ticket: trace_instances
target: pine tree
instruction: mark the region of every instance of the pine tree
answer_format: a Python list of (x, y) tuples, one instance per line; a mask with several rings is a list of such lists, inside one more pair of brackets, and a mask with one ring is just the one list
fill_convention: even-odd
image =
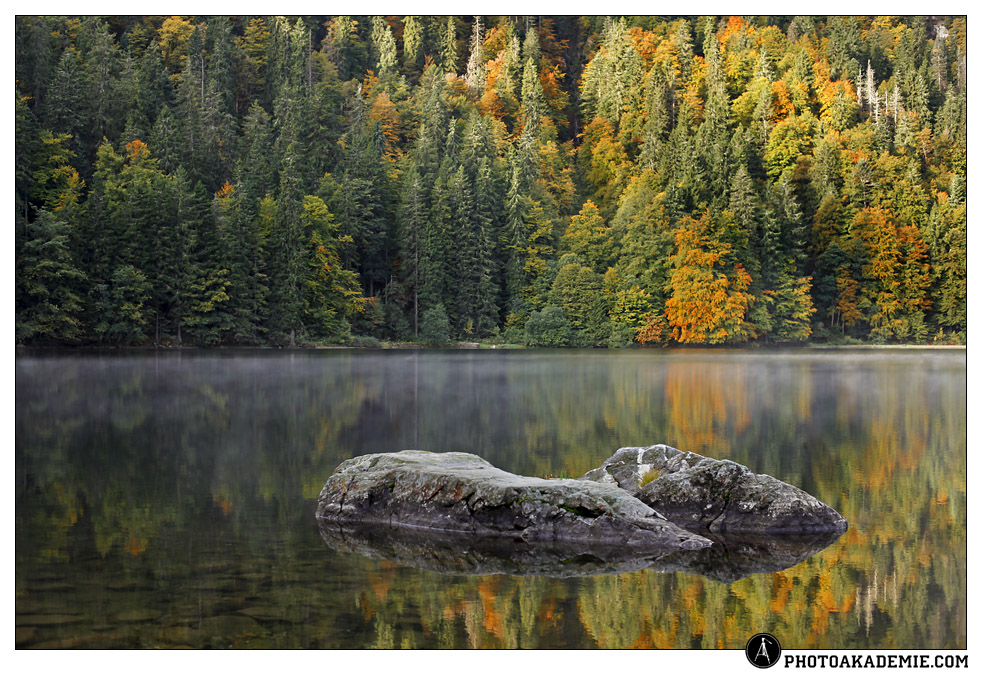
[(304, 196), (302, 218), (307, 250), (305, 255), (308, 267), (304, 281), (302, 319), (305, 330), (315, 337), (338, 340), (348, 337), (350, 329), (349, 319), (363, 309), (364, 305), (356, 275), (351, 271), (342, 267), (339, 255), (339, 248), (352, 242), (351, 236), (339, 235), (339, 228), (323, 201), (318, 196)]
[(444, 73), (458, 74), (458, 57), (456, 31), (456, 21), (454, 17), (448, 15), (446, 23), (441, 36), (441, 45), (439, 63)]
[(59, 18), (42, 16), (21, 16), (15, 23), (16, 54), (15, 67), (16, 80), (22, 92), (28, 97), (33, 114), (41, 116), (44, 109), (53, 109), (46, 98), (58, 57), (55, 39), (58, 28)]
[(406, 174), (401, 203), (400, 218), (402, 277), (405, 281), (408, 293), (412, 298), (413, 331), (415, 336), (419, 336), (419, 303), (420, 281), (421, 247), (423, 231), (426, 226), (426, 212), (423, 187), (415, 165), (411, 165)]
[(642, 99), (641, 92), (642, 77), (641, 60), (630, 39), (627, 27), (623, 20), (609, 22), (604, 30), (600, 51), (590, 62), (583, 75), (582, 100), (586, 118), (603, 117), (617, 130), (623, 114)]
[(147, 341), (146, 328), (149, 322), (150, 312), (146, 303), (149, 298), (150, 286), (144, 274), (132, 265), (124, 264), (117, 268), (106, 283), (99, 283), (95, 287), (97, 313), (98, 319), (94, 327), (95, 334), (103, 341), (119, 345), (138, 345)]
[(260, 17), (253, 17), (243, 29), (243, 35), (238, 42), (242, 68), (241, 84), (243, 91), (243, 96), (247, 105), (251, 106), (256, 100), (264, 95), (270, 38), (270, 33), (264, 19)]
[(154, 125), (161, 110), (173, 104), (173, 89), (171, 81), (167, 74), (164, 62), (158, 44), (154, 41), (147, 47), (139, 61), (138, 78), (138, 108), (142, 118), (148, 129)]
[(298, 336), (303, 338), (302, 313), (305, 282), (308, 271), (304, 255), (306, 244), (303, 234), (303, 191), (298, 174), (296, 144), (292, 143), (285, 151), (280, 172), (280, 184), (275, 203), (275, 216), (274, 229), (268, 234), (270, 251), (269, 266), (271, 303), (272, 309), (270, 331), (274, 339), (287, 340), (291, 347), (296, 346)]
[(475, 91), (479, 97), (483, 91), (486, 78), (486, 74), (482, 52), (483, 34), (483, 25), (480, 16), (477, 16), (473, 25), (472, 34), (470, 41), (470, 52), (466, 68), (465, 79), (469, 87)]
[(46, 210), (42, 210), (34, 221), (27, 225), (25, 242), (17, 254), (16, 314), (15, 321), (17, 343), (60, 343), (73, 342), (82, 337), (81, 311), (82, 305), (79, 291), (86, 277), (78, 267), (71, 253), (70, 234), (65, 223)]
[(829, 38), (828, 56), (832, 78), (841, 79), (854, 77), (859, 71), (859, 63), (856, 57), (860, 50), (859, 45), (860, 37), (858, 23), (854, 17), (838, 16), (830, 18), (826, 31)]
[(208, 41), (211, 46), (208, 67), (209, 86), (216, 101), (215, 106), (218, 114), (230, 116), (236, 114), (238, 101), (235, 95), (235, 55), (232, 33), (233, 27), (228, 17), (220, 16), (209, 22), (207, 30)]
[(493, 242), (497, 229), (495, 212), (501, 197), (494, 171), (494, 144), (489, 127), (477, 112), (472, 112), (463, 128), (458, 170), (452, 181), (453, 202), (456, 218), (453, 231), (458, 232), (456, 269), (460, 279), (457, 285), (459, 314), (454, 318), (464, 334), (486, 334), (498, 323), (497, 290), (493, 277)]
[(420, 56), (422, 55), (423, 35), (423, 31), (421, 23), (418, 17), (414, 16), (407, 16), (404, 21), (403, 34), (403, 59), (404, 67), (407, 73), (415, 74), (419, 66)]
[(229, 314), (231, 318), (229, 329), (230, 341), (238, 343), (259, 344), (264, 339), (263, 320), (267, 310), (268, 282), (266, 271), (266, 242), (259, 226), (258, 200), (251, 197), (246, 190), (227, 184), (216, 196), (216, 220), (220, 238), (223, 242), (226, 250), (222, 260), (228, 271)]
[(343, 231), (353, 237), (356, 260), (355, 266), (366, 294), (371, 297), (383, 289), (390, 275), (389, 254), (392, 234), (390, 230), (394, 201), (388, 160), (384, 160), (385, 144), (380, 122), (372, 122), (364, 109), (364, 102), (359, 95), (354, 102), (354, 120), (346, 135), (347, 150), (342, 161), (341, 185), (342, 189), (339, 203), (329, 205), (342, 224)]
[(356, 22), (352, 20), (350, 16), (337, 16), (326, 24), (328, 29), (328, 34), (322, 46), (336, 66), (341, 80), (346, 80), (359, 75), (356, 70), (365, 48), (358, 34)]
[(731, 134), (731, 118), (728, 92), (727, 94), (723, 59), (716, 36), (712, 34), (707, 41), (706, 60), (707, 64), (706, 81), (707, 95), (703, 122), (699, 127), (694, 142), (694, 148), (698, 162), (705, 172), (707, 180), (702, 185), (698, 193), (700, 202), (721, 205), (726, 203), (731, 172), (737, 168), (732, 166), (727, 151), (728, 142)]
[(241, 158), (236, 168), (235, 179), (246, 200), (246, 206), (251, 209), (265, 196), (273, 192), (277, 179), (277, 169), (275, 165), (274, 142), (274, 134), (271, 118), (260, 105), (253, 103), (248, 112), (243, 124), (243, 133)]
[[(249, 17), (20, 17), (15, 22), (15, 262), (35, 290), (18, 276), (18, 331), (26, 343), (97, 340), (107, 343), (290, 343), (309, 339), (343, 341), (346, 334), (405, 337), (440, 305), (453, 335), (485, 335), (501, 327), (515, 340), (533, 315), (570, 329), (562, 344), (658, 342), (673, 328), (678, 340), (778, 342), (851, 338), (893, 341), (963, 339), (967, 324), (967, 33), (964, 19), (834, 18), (705, 17), (669, 20), (655, 18), (361, 17)], [(603, 278), (601, 319), (588, 330), (581, 310), (556, 298), (557, 290), (578, 288), (581, 272), (561, 271), (572, 262)], [(57, 294), (79, 301), (47, 302)]]
[(119, 50), (108, 30), (100, 20), (92, 16), (84, 20), (88, 30), (92, 31), (93, 41), (90, 49), (83, 54), (85, 76), (84, 81), (88, 85), (87, 98), (87, 116), (89, 121), (88, 136), (92, 139), (115, 139), (118, 135), (125, 117), (120, 108), (119, 83), (120, 61)]
[(209, 204), (208, 194), (203, 184), (199, 180), (184, 200), (181, 217), (182, 225), (194, 233), (194, 247), (189, 253), (190, 258), (186, 274), (186, 287), (181, 295), (181, 320), (198, 344), (213, 345), (223, 342), (235, 326), (230, 300), (229, 291), (231, 284), (224, 254), (227, 246), (215, 221), (216, 214)]
[(80, 54), (74, 47), (68, 47), (63, 52), (48, 88), (44, 118), (46, 127), (57, 133), (65, 133), (72, 137), (72, 148), (77, 156), (86, 159), (88, 155), (83, 145), (84, 139), (88, 137), (86, 126), (88, 115), (88, 94), (87, 73)]

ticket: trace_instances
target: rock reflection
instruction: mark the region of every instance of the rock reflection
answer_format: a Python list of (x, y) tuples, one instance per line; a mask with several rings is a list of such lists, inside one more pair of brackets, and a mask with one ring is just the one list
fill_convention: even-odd
[(743, 534), (727, 534), (723, 535), (700, 531), (699, 533), (713, 541), (713, 546), (695, 551), (681, 551), (664, 560), (650, 566), (655, 572), (682, 572), (701, 575), (713, 580), (729, 584), (754, 574), (775, 573), (792, 567), (812, 557), (833, 544), (842, 536), (843, 532), (826, 532), (753, 537)]
[(623, 574), (648, 569), (657, 572), (681, 572), (699, 575), (725, 583), (732, 583), (753, 574), (777, 572), (791, 567), (815, 555), (836, 541), (842, 533), (822, 533), (773, 537), (720, 536), (704, 532), (698, 533), (714, 541), (712, 547), (691, 551), (649, 551), (580, 542), (553, 542), (532, 544), (503, 537), (479, 537), (419, 529), (318, 520), (320, 535), (328, 546), (337, 551), (445, 574), (480, 575), (540, 576), (562, 578)]

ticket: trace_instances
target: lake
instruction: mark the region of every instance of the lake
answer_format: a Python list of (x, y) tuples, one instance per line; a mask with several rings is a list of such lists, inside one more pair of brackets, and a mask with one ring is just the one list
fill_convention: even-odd
[[(832, 350), (418, 351), (414, 350), (220, 351), (93, 353), (21, 353), (16, 360), (15, 527), (16, 643), (19, 648), (372, 648), (743, 648), (750, 635), (763, 630), (777, 636), (784, 648), (966, 648), (967, 353), (963, 350)], [(320, 489), (339, 462), (360, 454), (407, 449), (475, 452), (506, 471), (537, 476), (578, 477), (622, 447), (659, 443), (731, 460), (799, 486), (844, 514), (851, 528), (826, 549), (786, 569), (725, 582), (695, 573), (648, 570), (578, 577), (447, 574), (330, 548), (320, 536), (313, 509)]]

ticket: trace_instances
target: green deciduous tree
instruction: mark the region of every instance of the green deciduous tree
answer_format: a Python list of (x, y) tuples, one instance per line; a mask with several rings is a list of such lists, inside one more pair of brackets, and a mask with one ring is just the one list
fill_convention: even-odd
[(572, 328), (592, 344), (599, 344), (606, 336), (604, 331), (607, 326), (607, 299), (603, 291), (603, 277), (592, 269), (577, 261), (575, 255), (568, 254), (560, 259), (558, 271), (553, 282), (551, 291), (557, 305), (561, 307)]
[(525, 341), (528, 346), (535, 347), (559, 347), (568, 346), (572, 338), (573, 328), (560, 307), (553, 305), (547, 305), (540, 311), (532, 311), (525, 325)]
[(560, 242), (561, 250), (576, 254), (591, 268), (600, 275), (613, 263), (614, 244), (609, 226), (605, 223), (596, 206), (592, 201), (588, 200), (578, 214), (572, 217)]
[(420, 325), (420, 339), (426, 344), (433, 346), (444, 346), (449, 344), (452, 339), (450, 320), (442, 303), (438, 303), (424, 311)]

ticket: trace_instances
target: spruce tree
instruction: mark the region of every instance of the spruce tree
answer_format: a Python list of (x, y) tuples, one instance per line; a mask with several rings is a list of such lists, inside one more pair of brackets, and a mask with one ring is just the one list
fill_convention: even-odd
[(46, 343), (61, 344), (75, 342), (82, 337), (81, 311), (82, 305), (80, 293), (85, 277), (71, 254), (70, 233), (66, 224), (47, 210), (42, 210), (34, 221), (27, 225), (25, 240), (16, 257), (16, 292), (15, 336), (18, 343)]
[(452, 16), (448, 16), (441, 35), (441, 44), (439, 56), (439, 63), (444, 73), (458, 74), (458, 58), (456, 28), (456, 19)]

